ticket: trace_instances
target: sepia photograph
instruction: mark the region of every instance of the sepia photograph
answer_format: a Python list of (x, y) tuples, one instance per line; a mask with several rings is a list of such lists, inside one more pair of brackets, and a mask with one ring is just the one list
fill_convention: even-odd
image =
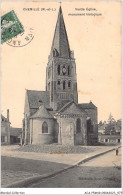
[(84, 194), (88, 195), (90, 190), (95, 188), (99, 190), (106, 189), (110, 192), (113, 188), (122, 191), (122, 137), (121, 92), (121, 5), (121, 1), (17, 1), (2, 1), (1, 4), (1, 188), (5, 190), (16, 188), (21, 189), (20, 194), (24, 194), (23, 189), (36, 188), (50, 189), (61, 188), (69, 188), (86, 189)]

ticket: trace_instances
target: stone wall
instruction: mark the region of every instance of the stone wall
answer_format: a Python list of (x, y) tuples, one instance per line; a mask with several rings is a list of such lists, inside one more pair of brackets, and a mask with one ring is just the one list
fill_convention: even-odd
[(77, 132), (76, 131), (76, 123), (77, 117), (61, 117), (60, 119), (60, 116), (58, 120), (59, 124), (59, 130), (58, 139), (58, 143), (64, 145), (87, 145), (87, 134), (86, 119), (87, 118), (83, 117), (80, 118), (81, 122), (81, 129), (79, 133)]
[(123, 141), (122, 140), (121, 135), (98, 135), (98, 139), (99, 143), (112, 144), (110, 143), (119, 144)]
[(28, 99), (27, 92), (26, 90), (25, 99), (24, 112), (24, 117), (26, 115), (28, 118), (30, 115), (30, 111)]
[(87, 116), (91, 118), (92, 124), (97, 124), (98, 123), (97, 112), (97, 108), (93, 109), (95, 108), (91, 109), (83, 109), (86, 111), (87, 115)]
[[(38, 118), (36, 119), (30, 119), (30, 144), (49, 144), (54, 142), (54, 139), (53, 134), (55, 130), (55, 126), (54, 122), (55, 123), (54, 119), (42, 119)], [(42, 133), (42, 125), (44, 121), (48, 124), (48, 133)]]
[[(75, 102), (78, 103), (77, 83), (76, 66), (75, 61), (74, 59), (70, 59), (55, 57), (53, 57), (53, 58), (49, 60), (47, 67), (46, 78), (47, 78), (46, 83), (46, 88), (49, 92), (50, 90), (50, 106), (55, 110), (59, 109), (58, 108), (57, 105), (62, 101), (66, 100), (70, 100), (74, 99)], [(63, 88), (63, 84), (64, 80), (66, 82), (66, 86), (64, 90)], [(64, 76), (63, 72), (63, 68), (65, 67), (66, 69), (66, 73)], [(71, 81), (71, 87), (68, 87), (68, 81)], [(60, 74), (58, 74), (58, 67), (60, 64)], [(68, 74), (68, 65), (70, 68), (70, 74)], [(58, 84), (58, 79), (60, 82), (59, 86)]]

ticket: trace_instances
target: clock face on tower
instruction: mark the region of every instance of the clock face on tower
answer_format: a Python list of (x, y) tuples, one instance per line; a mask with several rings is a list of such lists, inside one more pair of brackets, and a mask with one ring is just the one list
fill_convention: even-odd
[(63, 67), (62, 71), (65, 75), (66, 71), (66, 69), (67, 68)]

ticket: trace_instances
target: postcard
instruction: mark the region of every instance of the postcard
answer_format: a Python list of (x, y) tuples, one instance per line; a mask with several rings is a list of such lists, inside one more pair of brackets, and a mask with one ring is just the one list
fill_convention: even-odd
[(1, 190), (1, 194), (40, 194), (47, 193), (59, 194), (59, 188), (61, 193), (78, 194), (91, 194), (104, 192), (110, 194), (115, 188), (115, 193), (122, 194), (121, 185), (122, 187), (121, 160), (122, 156), (121, 145), (122, 141), (121, 130), (121, 53), (121, 1), (17, 1), (2, 1), (1, 4)]

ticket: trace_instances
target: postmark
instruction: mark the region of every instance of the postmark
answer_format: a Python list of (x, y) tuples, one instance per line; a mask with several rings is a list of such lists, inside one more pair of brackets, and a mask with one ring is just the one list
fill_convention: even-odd
[(14, 10), (12, 10), (1, 17), (1, 43), (3, 43), (9, 40), (18, 35), (19, 35), (19, 34), (24, 32), (24, 29), (18, 18), (15, 13)]
[(33, 40), (34, 36), (34, 29), (33, 28), (29, 28), (25, 27), (25, 31), (18, 35), (7, 41), (6, 44), (13, 47), (21, 47), (25, 46), (31, 42)]

